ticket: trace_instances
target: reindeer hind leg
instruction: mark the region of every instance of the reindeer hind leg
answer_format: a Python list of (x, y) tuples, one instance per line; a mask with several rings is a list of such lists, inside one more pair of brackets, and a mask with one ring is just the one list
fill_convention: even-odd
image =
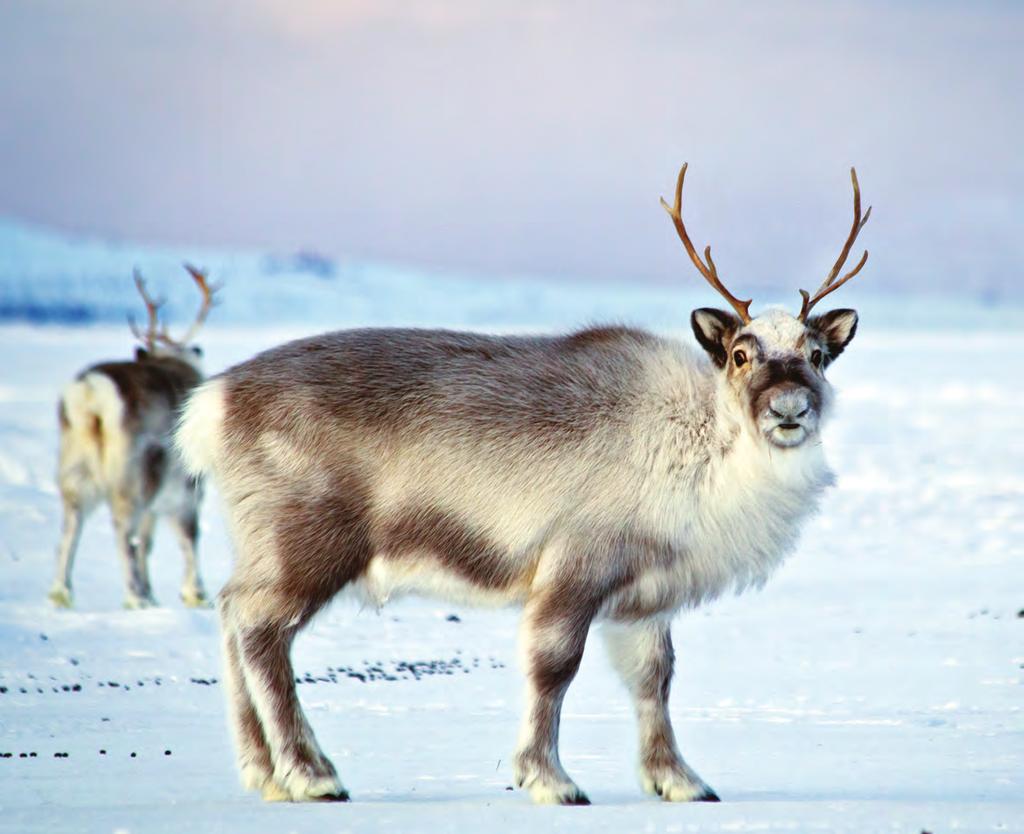
[[(247, 721), (255, 714), (272, 764), (272, 780), (261, 785), (267, 799), (277, 799), (280, 792), (293, 801), (326, 800), (348, 800), (348, 794), (329, 759), (323, 753), (304, 714), (296, 692), (290, 652), (294, 637), (316, 610), (295, 611), (295, 601), (280, 589), (261, 586), (250, 588), (236, 585), (221, 592), (230, 610), (228, 616), (236, 644), (227, 652), (237, 651), (238, 665), (252, 712), (248, 712), (245, 701), (236, 713), (236, 720)], [(247, 770), (262, 778), (261, 761), (254, 768), (240, 745), (240, 762), (245, 780)]]
[(71, 574), (83, 524), (92, 507), (90, 502), (84, 502), (81, 497), (65, 492), (63, 496), (63, 514), (61, 539), (58, 548), (55, 576), (47, 598), (56, 606), (62, 608), (71, 608), (73, 601), (71, 582)]
[[(237, 637), (239, 665), (271, 756), (275, 784), (284, 790), (293, 801), (348, 800), (348, 794), (329, 759), (322, 752), (300, 705), (295, 686), (289, 649), (301, 628), (348, 583), (364, 573), (372, 551), (369, 536), (369, 506), (356, 479), (339, 480), (334, 490), (314, 497), (298, 495), (273, 507), (253, 508), (236, 519), (236, 539), (240, 551), (235, 574), (220, 596), (228, 601), (230, 618)], [(268, 541), (265, 530), (274, 531)]]
[(188, 505), (170, 518), (169, 522), (177, 537), (185, 561), (185, 569), (180, 594), (182, 601), (186, 606), (194, 608), (209, 608), (210, 604), (199, 573), (197, 551), (197, 543), (199, 530), (197, 501), (191, 500)]
[(260, 720), (244, 677), (238, 636), (228, 595), (221, 595), (219, 609), (222, 632), (222, 646), (225, 690), (228, 703), (228, 715), (236, 750), (241, 783), (245, 789), (260, 791), (266, 800), (289, 799), (286, 792), (273, 780), (273, 763)]

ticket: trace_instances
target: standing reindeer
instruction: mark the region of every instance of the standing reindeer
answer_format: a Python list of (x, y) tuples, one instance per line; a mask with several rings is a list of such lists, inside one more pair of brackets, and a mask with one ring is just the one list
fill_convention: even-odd
[(84, 519), (100, 502), (110, 503), (117, 546), (126, 584), (125, 608), (144, 608), (155, 604), (149, 580), (148, 562), (157, 515), (166, 516), (177, 536), (185, 558), (185, 574), (180, 596), (186, 605), (199, 608), (208, 605), (197, 567), (196, 550), (201, 481), (187, 473), (172, 443), (172, 429), (186, 395), (203, 380), (200, 367), (201, 349), (191, 344), (212, 307), (215, 289), (208, 285), (205, 273), (186, 265), (203, 297), (199, 313), (183, 338), (175, 341), (158, 321), (159, 303), (150, 297), (138, 272), (134, 280), (148, 312), (148, 329), (144, 332), (132, 323), (132, 332), (142, 342), (133, 361), (99, 363), (83, 370), (62, 392), (58, 410), (60, 437), (58, 480), (63, 506), (63, 530), (58, 552), (57, 571), (48, 599), (61, 608), (72, 606), (71, 570)]
[(858, 319), (853, 309), (810, 316), (815, 305), (858, 273), (868, 254), (847, 274), (837, 277), (864, 222), (854, 173), (854, 226), (831, 273), (812, 298), (805, 290), (799, 316), (772, 309), (756, 317), (721, 284), (708, 247), (700, 259), (680, 216), (684, 165), (669, 212), (691, 261), (734, 310), (697, 309), (690, 320), (705, 357), (681, 343), (631, 328), (600, 327), (555, 337), (503, 337), (413, 329), (339, 331), (271, 349), (203, 384), (189, 399), (175, 438), (191, 471), (218, 479), (237, 549), (237, 567), (219, 597), (229, 707), (243, 785), (270, 799), (344, 800), (349, 797), (300, 708), (290, 658), (291, 642), (312, 616), (345, 587), (376, 606), (401, 593), (418, 592), (473, 602), (522, 605), (521, 657), (527, 674), (526, 709), (514, 763), (515, 779), (538, 803), (585, 804), (589, 801), (559, 763), (560, 705), (581, 661), (590, 626), (600, 620), (614, 666), (632, 694), (639, 724), (643, 788), (671, 801), (718, 800), (680, 755), (667, 710), (674, 658), (669, 620), (677, 612), (734, 589), (761, 585), (789, 551), (831, 477), (821, 450), (820, 431), (833, 397), (824, 372), (853, 338)]

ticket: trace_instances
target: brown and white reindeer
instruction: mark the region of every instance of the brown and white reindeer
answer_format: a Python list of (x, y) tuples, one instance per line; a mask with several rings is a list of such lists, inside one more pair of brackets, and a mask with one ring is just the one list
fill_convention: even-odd
[(718, 800), (680, 755), (667, 710), (673, 663), (671, 616), (727, 591), (761, 585), (790, 550), (830, 478), (819, 436), (833, 396), (824, 372), (853, 338), (858, 315), (846, 309), (810, 316), (812, 307), (859, 272), (866, 258), (838, 277), (864, 221), (854, 173), (854, 226), (830, 275), (795, 317), (774, 308), (756, 317), (722, 285), (708, 248), (700, 259), (680, 217), (684, 165), (668, 212), (693, 263), (733, 310), (695, 309), (690, 322), (704, 355), (679, 342), (626, 327), (599, 327), (561, 336), (492, 336), (435, 330), (369, 329), (329, 333), (273, 348), (204, 383), (188, 400), (176, 437), (192, 473), (212, 475), (220, 485), (237, 552), (235, 572), (219, 596), (229, 708), (243, 784), (268, 799), (313, 800), (349, 798), (333, 766), (319, 747), (296, 694), (289, 650), (296, 635), (325, 604), (347, 587), (378, 607), (397, 594), (417, 592), (472, 602), (522, 605), (521, 655), (527, 677), (526, 706), (514, 767), (516, 781), (540, 803), (585, 804), (588, 800), (559, 763), (559, 709), (582, 658), (590, 626), (599, 621), (615, 667), (633, 696), (639, 725), (643, 788), (671, 801)]
[(165, 515), (178, 539), (185, 558), (185, 573), (180, 595), (186, 605), (196, 607), (208, 605), (198, 569), (196, 551), (201, 480), (187, 472), (173, 444), (172, 430), (186, 395), (203, 380), (200, 366), (201, 350), (192, 343), (214, 303), (214, 291), (203, 272), (185, 265), (203, 298), (195, 321), (180, 340), (173, 339), (158, 319), (159, 302), (150, 297), (139, 273), (135, 275), (135, 284), (145, 303), (149, 325), (145, 332), (131, 323), (132, 332), (142, 342), (133, 361), (104, 362), (86, 368), (62, 391), (58, 411), (60, 435), (58, 483), (63, 505), (63, 523), (56, 573), (48, 598), (59, 607), (72, 606), (71, 571), (83, 523), (91, 511), (102, 502), (110, 505), (118, 553), (125, 578), (125, 608), (143, 608), (155, 604), (150, 584), (148, 564), (157, 516)]

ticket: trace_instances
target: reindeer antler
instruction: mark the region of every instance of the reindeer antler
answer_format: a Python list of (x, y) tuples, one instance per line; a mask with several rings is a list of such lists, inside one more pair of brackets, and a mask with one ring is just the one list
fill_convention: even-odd
[(188, 345), (202, 327), (210, 311), (215, 304), (214, 294), (220, 289), (220, 285), (208, 285), (206, 273), (185, 262), (184, 267), (189, 273), (197, 285), (202, 295), (202, 303), (194, 321), (185, 335), (178, 344), (182, 346)]
[(838, 258), (828, 276), (812, 297), (803, 289), (799, 290), (803, 300), (802, 307), (798, 317), (799, 321), (806, 322), (810, 310), (822, 299), (858, 274), (868, 259), (868, 251), (865, 250), (860, 260), (854, 268), (837, 280), (836, 277), (844, 265), (860, 231), (869, 219), (871, 212), (870, 206), (861, 218), (861, 196), (855, 168), (851, 167), (851, 177), (854, 194), (854, 217), (851, 230)]
[(710, 245), (705, 248), (704, 253), (707, 264), (702, 260), (691, 242), (682, 219), (681, 210), (681, 201), (683, 185), (688, 163), (684, 163), (679, 173), (676, 186), (674, 206), (670, 207), (662, 197), (660, 203), (672, 219), (678, 234), (692, 262), (712, 287), (716, 289), (730, 304), (745, 324), (751, 321), (749, 310), (752, 300), (740, 300), (731, 294), (719, 279), (716, 267), (711, 257)]
[(184, 267), (192, 277), (202, 294), (202, 302), (196, 318), (181, 340), (177, 340), (171, 337), (165, 324), (159, 322), (158, 309), (165, 303), (163, 299), (155, 300), (149, 295), (143, 278), (138, 270), (134, 270), (134, 280), (137, 288), (145, 303), (148, 317), (148, 328), (143, 332), (136, 324), (133, 317), (129, 316), (129, 325), (134, 335), (152, 352), (158, 341), (175, 348), (184, 348), (192, 341), (204, 323), (211, 308), (217, 303), (213, 295), (220, 289), (220, 285), (208, 285), (206, 273), (186, 263)]
[(158, 310), (164, 303), (163, 299), (158, 300), (154, 299), (149, 295), (139, 269), (135, 269), (133, 273), (134, 282), (139, 293), (142, 297), (146, 307), (148, 319), (147, 329), (143, 332), (136, 324), (133, 316), (129, 315), (129, 325), (132, 332), (145, 346), (147, 350), (152, 351), (157, 341), (166, 338), (166, 328), (160, 326)]

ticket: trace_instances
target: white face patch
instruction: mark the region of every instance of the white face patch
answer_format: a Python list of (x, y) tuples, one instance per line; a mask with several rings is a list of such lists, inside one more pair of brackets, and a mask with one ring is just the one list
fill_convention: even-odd
[(743, 331), (756, 336), (769, 355), (777, 353), (786, 353), (797, 350), (797, 345), (801, 342), (807, 331), (805, 325), (784, 310), (776, 308), (769, 308), (743, 328)]
[(805, 324), (781, 309), (770, 309), (740, 330), (733, 339), (727, 367), (731, 386), (758, 435), (776, 448), (790, 449), (800, 447), (809, 439), (817, 435), (831, 399), (829, 386), (823, 375), (821, 347)]

